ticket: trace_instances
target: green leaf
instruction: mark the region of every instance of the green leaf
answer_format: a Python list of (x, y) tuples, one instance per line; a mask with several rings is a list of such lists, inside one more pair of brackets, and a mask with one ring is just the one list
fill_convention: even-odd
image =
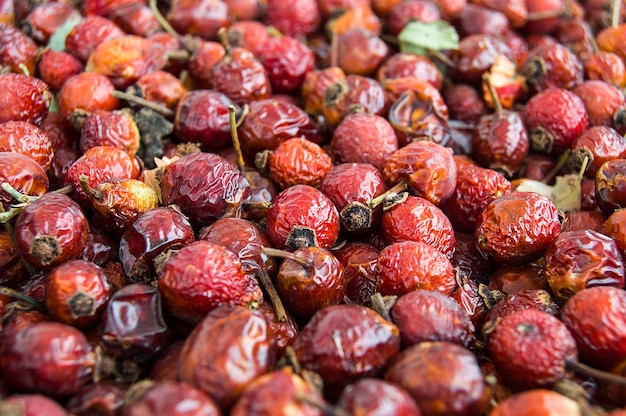
[(443, 21), (438, 21), (425, 23), (423, 22), (415, 21), (407, 24), (398, 36), (401, 51), (423, 55), (428, 54), (428, 51), (453, 50), (458, 49), (459, 45), (459, 36), (454, 27)]
[(83, 16), (75, 16), (67, 19), (55, 32), (50, 38), (48, 43), (48, 47), (52, 50), (59, 51), (65, 51), (65, 41), (67, 36), (75, 26), (83, 20)]
[(548, 185), (539, 181), (524, 178), (519, 181), (516, 191), (525, 192), (535, 192), (543, 195), (550, 199), (558, 210), (565, 212), (581, 210), (581, 194), (580, 177), (575, 174), (569, 174), (556, 177), (554, 186)]

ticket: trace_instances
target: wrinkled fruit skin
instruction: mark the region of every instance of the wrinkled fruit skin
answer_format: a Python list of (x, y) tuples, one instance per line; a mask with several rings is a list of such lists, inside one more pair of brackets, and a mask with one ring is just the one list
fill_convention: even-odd
[(158, 414), (176, 416), (183, 416), (189, 414), (196, 414), (204, 416), (220, 416), (221, 412), (215, 402), (206, 394), (196, 388), (192, 387), (186, 383), (164, 381), (155, 383), (148, 390), (140, 399), (125, 407), (124, 414), (128, 416), (141, 416), (149, 414)]

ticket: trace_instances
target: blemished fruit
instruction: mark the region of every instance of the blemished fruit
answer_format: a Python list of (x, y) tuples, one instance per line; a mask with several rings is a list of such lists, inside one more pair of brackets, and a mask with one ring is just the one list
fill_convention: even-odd
[(21, 415), (290, 415), (423, 415), (462, 416), (616, 414), (624, 411), (625, 360), (626, 158), (626, 9), (609, 0), (106, 0), (60, 1), (0, 0), (0, 398), (0, 414)]

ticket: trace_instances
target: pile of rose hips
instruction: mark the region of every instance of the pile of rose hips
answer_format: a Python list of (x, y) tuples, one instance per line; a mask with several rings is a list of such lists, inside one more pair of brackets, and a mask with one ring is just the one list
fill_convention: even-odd
[(624, 257), (626, 253), (626, 72), (626, 9), (620, 0), (183, 0), (168, 2), (133, 0), (34, 1), (0, 0), (0, 379), (0, 414), (15, 415), (531, 415), (626, 414), (626, 302)]

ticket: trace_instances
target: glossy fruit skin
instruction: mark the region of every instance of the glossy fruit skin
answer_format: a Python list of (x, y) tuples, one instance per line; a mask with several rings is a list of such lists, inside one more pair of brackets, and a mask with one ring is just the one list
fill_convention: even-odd
[(158, 279), (158, 286), (168, 311), (181, 320), (191, 323), (197, 323), (211, 310), (224, 303), (242, 305), (260, 301), (264, 298), (260, 288), (253, 276), (244, 272), (241, 262), (234, 253), (223, 247), (206, 241), (199, 240), (185, 246), (166, 261)]
[(301, 137), (294, 137), (279, 144), (277, 148), (268, 156), (267, 167), (271, 179), (282, 189), (298, 184), (308, 185), (319, 188), (324, 178), (332, 167), (332, 161), (330, 156), (319, 145)]
[(585, 157), (589, 158), (588, 164), (584, 174), (588, 177), (595, 178), (596, 173), (605, 162), (614, 159), (622, 159), (626, 158), (626, 140), (613, 128), (603, 125), (594, 125), (587, 129), (573, 141), (571, 148), (572, 154), (570, 158), (569, 168), (574, 172), (580, 171)]
[(78, 204), (64, 194), (45, 194), (25, 208), (20, 214), (15, 225), (16, 248), (22, 257), (36, 268), (49, 270), (68, 260), (76, 258), (80, 255), (87, 241), (89, 228), (87, 220)]
[(372, 378), (363, 378), (345, 387), (337, 403), (338, 407), (352, 414), (383, 415), (391, 412), (394, 414), (406, 416), (420, 416), (422, 413), (413, 399), (405, 390), (396, 385), (380, 379)]
[(186, 91), (182, 82), (172, 74), (163, 70), (157, 70), (144, 75), (139, 78), (129, 89), (135, 94), (150, 101), (163, 105), (170, 109), (174, 110)]
[(136, 123), (130, 113), (126, 111), (117, 111), (95, 110), (85, 119), (81, 129), (79, 143), (79, 150), (83, 153), (90, 148), (98, 146), (110, 146), (119, 148), (134, 156), (139, 148), (140, 144), (140, 133)]
[(119, 242), (119, 257), (126, 273), (133, 282), (149, 283), (156, 279), (157, 274), (154, 261), (160, 254), (170, 250), (175, 250), (179, 249), (195, 240), (194, 231), (188, 220), (177, 210), (171, 207), (158, 207), (145, 213), (126, 229)]
[(382, 85), (387, 80), (415, 76), (429, 82), (437, 89), (441, 89), (442, 85), (442, 75), (432, 61), (424, 56), (408, 53), (398, 52), (388, 57), (381, 65), (376, 74), (376, 78)]
[(457, 180), (454, 192), (440, 207), (457, 231), (473, 234), (475, 230), (478, 218), (483, 209), (493, 200), (511, 191), (511, 185), (510, 181), (506, 179), (504, 175), (494, 170), (473, 166), (465, 166), (457, 169)]
[(133, 359), (138, 362), (143, 362), (155, 356), (165, 348), (169, 341), (169, 330), (163, 316), (161, 296), (157, 288), (143, 284), (130, 284), (121, 288), (111, 296), (103, 315), (100, 332), (102, 341), (108, 353), (126, 358)]
[(406, 200), (394, 206), (383, 213), (382, 222), (382, 231), (385, 242), (389, 244), (404, 241), (417, 241), (428, 244), (450, 258), (454, 252), (455, 240), (454, 231), (450, 222), (443, 211), (427, 200), (416, 196), (408, 196)]
[(308, 267), (286, 258), (281, 264), (275, 279), (276, 288), (286, 308), (296, 315), (309, 320), (316, 312), (328, 306), (341, 303), (344, 298), (346, 280), (344, 267), (339, 261), (329, 250), (317, 247), (304, 247), (294, 251), (294, 254), (310, 264)]
[(323, 115), (329, 125), (334, 128), (338, 126), (344, 118), (351, 114), (355, 106), (359, 106), (363, 107), (365, 113), (373, 114), (382, 116), (386, 106), (383, 87), (377, 81), (371, 78), (349, 73), (346, 77), (338, 80), (327, 88), (324, 97)]
[(487, 108), (483, 98), (475, 87), (468, 84), (460, 83), (455, 83), (443, 91), (443, 98), (449, 110), (450, 115), (450, 119), (463, 121), (467, 122), (476, 123), (483, 115), (487, 114)]
[(365, 76), (374, 76), (376, 71), (385, 59), (389, 56), (390, 50), (389, 46), (376, 34), (366, 28), (358, 27), (354, 27), (348, 29), (337, 35), (337, 65), (344, 70), (346, 74), (355, 74)]
[(318, 311), (302, 329), (293, 346), (296, 355), (303, 368), (319, 373), (324, 381), (326, 398), (337, 397), (343, 387), (359, 379), (378, 375), (400, 349), (400, 335), (397, 327), (383, 318), (370, 308), (354, 305), (333, 305)]
[(456, 65), (454, 69), (454, 76), (458, 81), (473, 84), (478, 84), (483, 73), (489, 69), (495, 60), (496, 56), (501, 55), (511, 59), (511, 52), (507, 44), (497, 36), (486, 34), (476, 34), (462, 38), (459, 44), (459, 50), (455, 53), (456, 61)]
[(626, 105), (626, 99), (622, 91), (614, 85), (600, 80), (586, 80), (570, 90), (581, 98), (585, 106), (588, 116), (589, 122), (589, 126), (615, 126), (614, 117), (617, 111), (623, 110), (623, 106)]
[(584, 288), (596, 286), (611, 286), (623, 288), (625, 283), (624, 276), (624, 264), (621, 252), (617, 244), (613, 239), (593, 230), (581, 230), (577, 231), (561, 232), (546, 251), (544, 258), (544, 273), (553, 293), (561, 301), (565, 301)]
[(177, 105), (174, 126), (174, 135), (182, 142), (200, 143), (203, 148), (207, 150), (219, 149), (231, 144), (228, 107), (234, 103), (225, 95), (219, 92), (205, 89), (184, 92)]
[(522, 388), (549, 387), (565, 377), (567, 361), (577, 359), (576, 341), (563, 322), (549, 313), (534, 309), (526, 309), (511, 314), (502, 318), (496, 326), (489, 338), (489, 354), (495, 365), (497, 372), (504, 377), (508, 384)]
[(65, 407), (72, 415), (81, 416), (88, 416), (92, 414), (100, 414), (103, 416), (111, 416), (120, 413), (124, 405), (124, 396), (127, 389), (124, 384), (108, 380), (87, 385), (78, 393), (70, 398), (66, 403)]
[(582, 62), (577, 56), (563, 45), (558, 43), (539, 46), (530, 51), (522, 68), (521, 72), (527, 77), (527, 81), (536, 92), (544, 91), (550, 88), (555, 88), (570, 89), (583, 82), (584, 75)]
[(614, 85), (620, 88), (624, 87), (626, 83), (626, 66), (621, 58), (615, 53), (603, 51), (598, 51), (586, 60), (583, 62), (586, 79), (595, 80), (601, 80)]
[(337, 163), (370, 163), (380, 170), (384, 169), (386, 161), (398, 150), (398, 140), (391, 124), (382, 116), (364, 113), (355, 113), (344, 118), (334, 131), (331, 142), (332, 154)]
[(376, 292), (377, 281), (375, 272), (375, 268), (379, 253), (378, 249), (370, 244), (362, 242), (349, 242), (333, 253), (344, 267), (346, 280), (345, 303), (353, 303), (365, 306), (371, 306), (371, 298)]
[(31, 75), (35, 74), (37, 59), (37, 54), (38, 50), (37, 45), (30, 37), (13, 25), (2, 23), (0, 25), (0, 66), (9, 68), (11, 72), (18, 74), (25, 74), (24, 69)]
[[(342, 163), (334, 165), (324, 178), (319, 189), (332, 201), (339, 212), (343, 227), (349, 232), (361, 233), (379, 225), (382, 217), (382, 208), (376, 208), (370, 214), (364, 215), (359, 214), (358, 207), (366, 206), (370, 200), (386, 191), (387, 187), (383, 175), (376, 167), (368, 163)], [(357, 209), (357, 214), (353, 216), (351, 209)]]
[(463, 36), (482, 33), (497, 35), (502, 35), (510, 30), (510, 22), (506, 15), (501, 11), (481, 5), (469, 4), (457, 16), (459, 28)]
[(178, 0), (171, 5), (166, 17), (167, 19), (177, 32), (189, 35), (195, 35), (207, 40), (215, 39), (219, 28), (229, 26), (230, 16), (228, 6), (224, 1), (207, 1), (195, 2), (184, 0)]
[[(626, 307), (626, 295), (622, 289), (611, 287), (593, 287), (582, 290), (572, 297), (563, 307), (561, 313), (561, 318), (576, 340), (580, 355), (581, 361), (596, 366), (605, 367), (614, 365), (623, 359), (626, 348), (626, 324), (623, 318)], [(600, 322), (607, 322), (611, 325), (599, 325)]]
[(57, 96), (59, 112), (64, 119), (69, 121), (69, 118), (76, 109), (80, 109), (92, 112), (98, 109), (111, 111), (117, 109), (119, 105), (119, 100), (111, 95), (116, 88), (109, 79), (104, 75), (93, 72), (83, 72), (67, 79)]
[(304, 108), (307, 113), (314, 116), (323, 114), (323, 109), (325, 92), (327, 87), (333, 84), (340, 79), (345, 78), (346, 74), (341, 68), (329, 66), (321, 69), (314, 69), (306, 73), (301, 88), (300, 93), (304, 101)]
[[(222, 305), (211, 312), (197, 325), (185, 341), (181, 352), (178, 373), (179, 379), (199, 389), (213, 398), (223, 412), (227, 412), (247, 386), (251, 382), (272, 369), (276, 358), (270, 330), (262, 313), (241, 306), (229, 305)], [(231, 368), (238, 368), (242, 371), (233, 372)]]
[(36, 416), (41, 414), (45, 414), (49, 416), (68, 416), (68, 414), (64, 408), (56, 401), (41, 394), (15, 394), (4, 397), (0, 405), (0, 412), (9, 414), (12, 412), (19, 412), (18, 414), (25, 416)]
[(451, 196), (455, 188), (457, 177), (457, 168), (450, 150), (439, 144), (426, 140), (420, 140), (409, 144), (399, 149), (391, 155), (385, 165), (383, 173), (388, 183), (396, 183), (402, 179), (407, 181), (411, 190), (418, 196), (426, 199), (435, 205), (439, 205)]
[[(10, 151), (0, 152), (0, 183), (6, 182), (22, 194), (33, 196), (42, 196), (48, 191), (49, 181), (45, 171), (38, 163), (31, 158), (22, 154)], [(11, 203), (17, 203), (12, 196), (0, 188), (0, 202), (4, 210), (7, 211)]]
[(626, 199), (624, 196), (624, 186), (626, 183), (623, 179), (626, 171), (626, 159), (613, 159), (606, 162), (597, 170), (595, 178), (595, 199), (598, 206), (605, 216), (609, 216), (615, 211), (626, 206)]
[(23, 21), (24, 31), (28, 36), (40, 45), (46, 45), (51, 37), (66, 21), (77, 20), (81, 18), (81, 14), (73, 5), (59, 2), (53, 3), (44, 3), (36, 5), (35, 7)]
[(294, 185), (280, 192), (272, 202), (268, 211), (266, 226), (266, 231), (273, 247), (285, 249), (291, 248), (295, 249), (307, 246), (315, 245), (319, 247), (329, 249), (338, 240), (340, 225), (339, 213), (330, 199), (320, 191), (308, 185)]
[(303, 395), (317, 401), (323, 401), (323, 397), (300, 376), (292, 373), (290, 366), (261, 376), (248, 385), (229, 413), (233, 416), (244, 416), (253, 414), (260, 416), (280, 415), (307, 416), (323, 416), (322, 411), (299, 399), (299, 395)]
[(481, 414), (487, 409), (489, 396), (485, 382), (476, 358), (468, 349), (456, 344), (445, 342), (423, 342), (402, 351), (393, 361), (383, 376), (385, 380), (396, 384), (408, 391), (415, 401), (423, 414), (436, 415), (462, 415)]
[(279, 0), (268, 0), (266, 6), (264, 22), (269, 26), (275, 27), (282, 33), (288, 36), (296, 37), (309, 35), (313, 33), (319, 28), (321, 21), (321, 12), (317, 1), (313, 0), (298, 0), (291, 2), (283, 2)]
[(198, 234), (198, 240), (202, 240), (223, 246), (238, 256), (241, 262), (243, 270), (247, 273), (257, 273), (260, 269), (264, 269), (268, 273), (273, 276), (277, 268), (276, 261), (271, 257), (262, 252), (263, 248), (271, 246), (269, 239), (263, 229), (255, 223), (251, 221), (239, 218), (222, 218), (209, 225), (200, 230)]
[(502, 172), (508, 177), (512, 177), (521, 169), (529, 150), (530, 145), (528, 132), (525, 125), (524, 120), (519, 112), (506, 110), (491, 114), (483, 115), (479, 120), (472, 138), (472, 153), (475, 159), (484, 167)]
[(440, 292), (418, 289), (400, 296), (391, 310), (391, 317), (394, 324), (399, 328), (402, 339), (402, 344), (404, 348), (423, 342), (443, 341), (452, 342), (468, 347), (475, 342), (474, 326), (468, 315), (457, 302)]
[(14, 73), (0, 74), (0, 89), (4, 92), (0, 100), (0, 124), (9, 121), (25, 121), (37, 126), (41, 124), (48, 114), (50, 105), (52, 101), (52, 94), (48, 86), (41, 80), (32, 76)]
[(139, 399), (124, 406), (123, 414), (127, 416), (141, 416), (149, 414), (159, 414), (175, 416), (183, 416), (193, 414), (205, 416), (220, 416), (221, 412), (214, 400), (210, 398), (207, 394), (183, 382), (165, 381), (155, 382)]
[(492, 269), (492, 265), (487, 255), (478, 250), (473, 235), (460, 232), (455, 230), (455, 246), (453, 255), (451, 261), (454, 267), (458, 269), (458, 273), (476, 282), (486, 283), (489, 275)]
[(237, 167), (223, 158), (213, 153), (195, 153), (187, 155), (172, 163), (165, 168), (161, 182), (161, 189), (163, 205), (176, 204), (184, 215), (188, 216), (192, 225), (206, 225), (219, 218), (227, 216), (236, 216), (242, 202), (250, 196), (250, 185)]
[(517, 393), (497, 404), (492, 413), (492, 416), (522, 416), (531, 413), (538, 416), (562, 416), (580, 414), (582, 411), (580, 405), (575, 401), (563, 395), (551, 390), (545, 389), (532, 389)]
[(41, 79), (49, 86), (52, 91), (58, 91), (68, 78), (82, 72), (83, 68), (83, 64), (77, 58), (65, 51), (60, 51), (46, 50), (41, 56), (37, 65), (37, 71)]
[(433, 247), (425, 243), (416, 241), (402, 241), (388, 245), (380, 251), (376, 267), (376, 271), (378, 278), (378, 291), (383, 295), (396, 295), (400, 296), (416, 289), (436, 290), (450, 296), (456, 287), (455, 273), (452, 265), (445, 255)]
[(617, 210), (611, 214), (608, 218), (603, 217), (605, 219), (602, 225), (601, 230), (604, 234), (612, 238), (615, 242), (621, 251), (622, 256), (626, 255), (626, 230), (625, 225), (626, 215), (626, 211), (622, 210)]
[(427, 23), (433, 22), (439, 20), (441, 17), (440, 9), (436, 6), (434, 2), (419, 0), (413, 0), (405, 2), (401, 2), (392, 9), (388, 18), (389, 26), (388, 31), (396, 37), (407, 24), (412, 21), (417, 21)]
[(78, 392), (90, 379), (95, 365), (95, 355), (84, 334), (79, 330), (64, 324), (53, 322), (40, 322), (27, 327), (14, 334), (6, 340), (0, 358), (0, 365), (4, 377), (14, 391), (26, 393), (39, 393), (54, 398), (60, 398), (67, 397)]
[(572, 142), (587, 128), (588, 116), (583, 101), (571, 91), (560, 88), (552, 88), (540, 92), (534, 95), (528, 100), (523, 113), (530, 139), (531, 148), (536, 151), (557, 154), (570, 147)]
[(558, 212), (551, 200), (539, 194), (530, 192), (512, 192), (495, 199), (486, 206), (478, 219), (474, 236), (478, 247), (498, 262), (519, 264), (540, 256), (560, 232), (560, 224)]
[(87, 14), (84, 19), (75, 26), (71, 30), (66, 38), (65, 46), (67, 51), (83, 62), (86, 62), (93, 51), (98, 45), (114, 38), (122, 37), (126, 34), (119, 26), (109, 19), (98, 15), (91, 14)]
[(135, 160), (126, 152), (119, 148), (108, 146), (97, 146), (89, 149), (73, 163), (66, 171), (64, 177), (65, 182), (73, 187), (73, 196), (78, 202), (87, 206), (91, 206), (91, 198), (82, 188), (80, 184), (80, 176), (85, 175), (88, 179), (89, 186), (93, 188), (97, 187), (102, 181), (114, 178), (123, 178), (132, 179), (136, 178), (138, 174)]
[(271, 82), (266, 70), (256, 56), (250, 51), (241, 47), (234, 47), (227, 56), (213, 66), (211, 78), (211, 88), (224, 94), (238, 105), (246, 104), (251, 102), (269, 98), (272, 94)]
[(54, 151), (52, 144), (45, 132), (38, 127), (30, 123), (23, 121), (8, 121), (0, 124), (0, 151), (11, 151), (23, 154), (30, 157), (43, 167), (44, 170), (48, 170), (52, 162)]
[(107, 279), (103, 269), (99, 266), (93, 263), (78, 259), (67, 261), (54, 268), (47, 279), (46, 296), (45, 302), (48, 311), (55, 320), (78, 328), (87, 328), (98, 322), (112, 294), (112, 288)]
[(296, 92), (299, 92), (305, 76), (309, 71), (313, 70), (314, 64), (314, 58), (313, 54), (309, 48), (294, 37), (286, 36), (280, 36), (278, 37), (270, 36), (254, 50), (262, 65), (266, 70), (274, 93), (292, 94)]

